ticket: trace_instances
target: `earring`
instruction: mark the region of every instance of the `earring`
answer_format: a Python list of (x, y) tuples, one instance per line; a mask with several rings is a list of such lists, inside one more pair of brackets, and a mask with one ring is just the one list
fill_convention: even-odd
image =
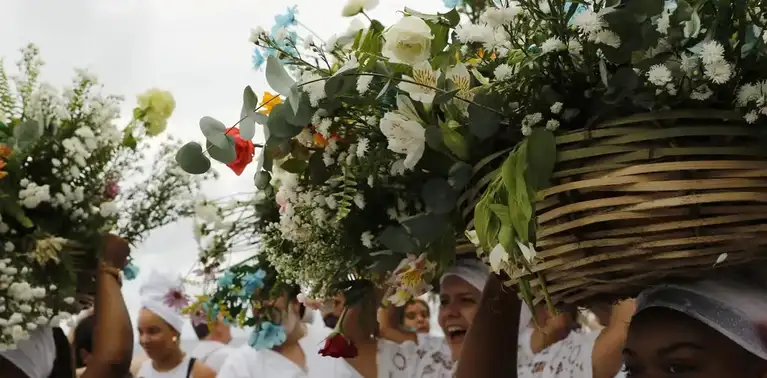
[(173, 336), (172, 340), (174, 341), (172, 342), (176, 342), (178, 341), (178, 337), (177, 336)]

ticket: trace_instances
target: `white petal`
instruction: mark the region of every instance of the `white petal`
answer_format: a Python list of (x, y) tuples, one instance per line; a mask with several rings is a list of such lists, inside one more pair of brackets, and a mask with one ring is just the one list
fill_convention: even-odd
[(519, 247), (523, 255), (528, 262), (528, 263), (532, 263), (536, 257), (537, 253), (532, 244), (525, 245), (518, 240), (517, 241), (518, 247)]
[(504, 248), (499, 242), (493, 249), (490, 253), (489, 257), (489, 261), (492, 270), (496, 273), (500, 273), (501, 264), (504, 262), (508, 262), (508, 253)]
[(723, 262), (727, 259), (728, 255), (727, 253), (723, 253), (719, 255), (715, 263), (715, 265), (719, 264)]

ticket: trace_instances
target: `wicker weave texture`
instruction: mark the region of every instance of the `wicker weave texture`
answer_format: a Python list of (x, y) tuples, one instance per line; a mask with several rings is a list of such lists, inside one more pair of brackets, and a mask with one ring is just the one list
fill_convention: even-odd
[(552, 185), (540, 193), (543, 199), (536, 206), (538, 260), (533, 267), (533, 273), (520, 271), (511, 278), (531, 280), (536, 301), (544, 299), (540, 276), (553, 302), (583, 303), (603, 295), (633, 295), (644, 287), (669, 278), (704, 276), (717, 268), (748, 263), (765, 257), (767, 241), (767, 146), (762, 126), (744, 124), (736, 114), (712, 111), (677, 111), (637, 115), (603, 123), (588, 129), (573, 131), (557, 137), (558, 157)]

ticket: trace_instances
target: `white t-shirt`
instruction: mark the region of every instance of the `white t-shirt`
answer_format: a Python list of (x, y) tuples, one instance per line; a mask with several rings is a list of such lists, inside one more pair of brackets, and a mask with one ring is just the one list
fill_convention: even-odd
[[(599, 335), (600, 331), (587, 332), (583, 330), (573, 331), (564, 339), (550, 346), (539, 353), (534, 355), (525, 362), (520, 360), (518, 364), (518, 378), (563, 378), (567, 377), (586, 378), (592, 378), (592, 353), (596, 339)], [(531, 355), (530, 342), (530, 335), (523, 339), (520, 334), (520, 349), (525, 348), (527, 354)], [(621, 372), (615, 378), (625, 378), (625, 373)]]
[(213, 370), (218, 373), (231, 352), (233, 350), (225, 344), (215, 341), (202, 340), (199, 343), (190, 354), (190, 356), (196, 359)]
[[(409, 341), (399, 344), (383, 339), (378, 339), (377, 368), (379, 378), (452, 378), (454, 365), (449, 348), (445, 342), (444, 338), (422, 334), (418, 334), (417, 342)], [(362, 378), (361, 374), (350, 368), (353, 373), (352, 378)]]
[(330, 334), (331, 330), (308, 326), (306, 335), (298, 343), (304, 353), (306, 361), (306, 369), (297, 365), (282, 355), (274, 351), (266, 349), (262, 350), (256, 350), (246, 345), (232, 351), (229, 357), (223, 365), (217, 376), (219, 378), (258, 378), (262, 377), (275, 378), (327, 378), (331, 377), (346, 378), (354, 377), (354, 372), (344, 360), (321, 356), (317, 353), (323, 345), (324, 341)]
[(180, 364), (170, 371), (162, 372), (158, 372), (153, 368), (151, 359), (144, 361), (141, 366), (138, 373), (137, 378), (186, 378), (190, 376), (191, 368), (191, 357), (187, 354)]

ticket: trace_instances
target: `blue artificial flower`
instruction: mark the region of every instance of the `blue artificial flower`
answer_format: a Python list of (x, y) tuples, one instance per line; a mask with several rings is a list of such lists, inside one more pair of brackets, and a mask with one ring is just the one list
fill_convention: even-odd
[(232, 286), (235, 277), (233, 273), (232, 272), (227, 270), (224, 273), (218, 280), (218, 286), (223, 287), (225, 287)]
[(140, 271), (139, 267), (135, 265), (131, 262), (128, 262), (124, 268), (123, 267), (122, 272), (126, 280), (131, 281), (129, 280), (133, 280), (136, 278)]
[(256, 290), (264, 287), (264, 283), (263, 281), (266, 276), (266, 272), (260, 269), (256, 272), (247, 274), (243, 279), (243, 289), (248, 293), (252, 293)]
[(252, 64), (254, 69), (259, 70), (261, 67), (265, 62), (265, 58), (261, 51), (260, 47), (255, 47), (252, 56)]
[(287, 8), (286, 14), (275, 15), (275, 24), (271, 30), (273, 35), (276, 34), (276, 31), (282, 28), (295, 25), (297, 24), (296, 15), (298, 13), (296, 4), (292, 7)]
[(201, 306), (203, 310), (209, 319), (215, 319), (218, 317), (219, 311), (219, 305), (215, 303), (212, 303), (208, 301), (201, 304)]
[(281, 325), (277, 325), (268, 321), (265, 321), (256, 326), (250, 335), (248, 345), (257, 350), (262, 349), (270, 349), (283, 344), (286, 339), (286, 334), (284, 329)]
[(450, 8), (454, 8), (458, 6), (460, 4), (461, 0), (443, 0), (443, 3), (445, 7)]

